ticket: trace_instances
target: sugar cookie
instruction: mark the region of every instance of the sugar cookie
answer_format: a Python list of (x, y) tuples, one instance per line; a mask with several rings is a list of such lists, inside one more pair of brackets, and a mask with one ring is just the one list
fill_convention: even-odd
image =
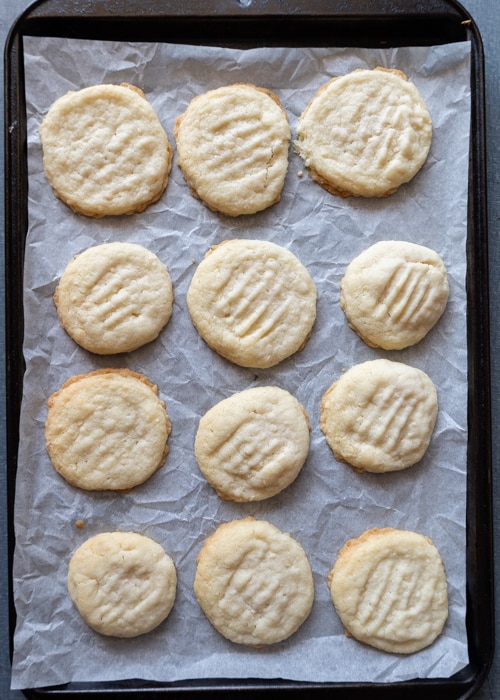
[(188, 308), (194, 325), (207, 344), (228, 360), (245, 367), (263, 368), (273, 366), (304, 347), (310, 335), (316, 316), (316, 288), (307, 270), (293, 253), (283, 247), (267, 241), (238, 239), (230, 240), (212, 248), (198, 267), (191, 282), (187, 296)]
[(215, 629), (232, 642), (245, 645), (260, 646), (276, 643), (285, 640), (296, 631), (309, 616), (314, 597), (314, 585), (311, 569), (303, 548), (297, 541), (268, 522), (250, 517), (222, 524), (205, 542), (198, 556), (194, 588), (200, 606)]
[(49, 398), (45, 434), (47, 450), (55, 469), (72, 485), (87, 490), (128, 490), (146, 481), (164, 462), (168, 453), (167, 441), (172, 427), (164, 403), (158, 396), (158, 389), (145, 376), (126, 369), (105, 369), (74, 376)]
[(385, 528), (368, 530), (359, 537), (348, 541), (340, 551), (328, 580), (332, 601), (348, 635), (378, 649), (393, 653), (408, 654), (416, 652), (430, 645), (441, 633), (448, 616), (448, 600), (446, 574), (440, 554), (429, 538), (414, 532)]
[(427, 107), (418, 90), (401, 71), (377, 67), (373, 70), (360, 69), (343, 76), (334, 78), (321, 88), (308, 104), (298, 121), (296, 147), (312, 177), (331, 193), (343, 196), (383, 197), (394, 193), (403, 184), (411, 180), (425, 163), (430, 149), (432, 137), (432, 121)]
[(279, 201), (287, 172), (290, 129), (287, 117), (277, 97), (270, 91), (250, 84), (238, 83), (211, 90), (194, 98), (183, 115), (177, 118), (174, 131), (178, 155), (178, 163), (193, 194), (204, 202), (209, 208), (231, 216), (256, 213)]
[(320, 425), (328, 444), (339, 461), (346, 462), (360, 471), (385, 472), (404, 469), (420, 461), (428, 448), (435, 424), (438, 408), (437, 393), (434, 384), (425, 372), (405, 364), (384, 359), (378, 359), (353, 366), (326, 390), (321, 403)]
[(55, 101), (44, 118), (39, 129), (43, 152), (43, 164), (46, 175), (56, 195), (74, 211), (92, 217), (127, 214), (141, 211), (161, 197), (167, 185), (172, 161), (172, 148), (156, 113), (140, 89), (125, 84), (119, 85), (97, 85), (69, 92)]
[(307, 414), (301, 404), (287, 391), (275, 386), (249, 388), (223, 400), (211, 408), (200, 420), (195, 442), (195, 455), (200, 469), (221, 498), (237, 501), (258, 501), (274, 496), (293, 482), (304, 464), (309, 450), (309, 423)]
[(439, 255), (427, 247), (404, 241), (381, 241), (367, 248), (350, 263), (341, 282), (341, 295), (340, 302), (349, 324), (368, 345), (385, 349), (401, 349), (415, 344), (424, 338), (441, 317), (447, 305), (449, 290), (446, 268)]
[(82, 618), (92, 629), (104, 635), (119, 637), (134, 637), (151, 631), (167, 618), (175, 602), (177, 577), (174, 563), (161, 546), (149, 538), (133, 532), (108, 532), (96, 535), (85, 542), (77, 549), (70, 560), (67, 581), (70, 596)]
[(98, 354), (114, 354), (132, 351), (155, 339), (171, 317), (173, 305), (173, 285), (167, 268), (155, 254), (140, 245), (122, 242), (113, 242), (90, 247), (74, 257), (69, 263), (62, 275), (54, 295), (54, 300), (61, 325), (74, 341), (90, 352)]

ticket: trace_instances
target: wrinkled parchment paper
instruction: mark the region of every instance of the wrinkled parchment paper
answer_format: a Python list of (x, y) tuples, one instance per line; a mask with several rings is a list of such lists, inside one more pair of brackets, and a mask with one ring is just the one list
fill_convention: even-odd
[[(142, 678), (160, 681), (213, 677), (297, 679), (307, 681), (399, 681), (415, 677), (448, 677), (468, 663), (465, 623), (465, 522), (467, 413), (465, 252), (470, 105), (469, 44), (397, 49), (259, 49), (246, 51), (154, 44), (127, 44), (27, 37), (24, 43), (29, 137), (29, 232), (26, 247), (24, 314), (26, 368), (16, 497), (14, 582), (17, 613), (12, 683), (15, 688), (71, 682)], [(434, 135), (429, 159), (414, 181), (383, 200), (342, 199), (331, 195), (311, 180), (291, 145), (289, 169), (281, 201), (261, 214), (234, 219), (213, 213), (191, 196), (175, 161), (165, 196), (140, 215), (95, 220), (76, 215), (56, 199), (43, 174), (38, 128), (51, 103), (64, 92), (102, 82), (129, 82), (142, 88), (158, 113), (174, 147), (173, 123), (197, 93), (225, 84), (244, 80), (274, 90), (287, 110), (294, 137), (297, 118), (319, 86), (333, 76), (358, 68), (381, 66), (403, 69), (420, 90), (433, 117)], [(306, 349), (271, 369), (254, 371), (237, 367), (212, 352), (197, 335), (187, 313), (186, 292), (195, 268), (210, 246), (232, 237), (267, 239), (289, 248), (306, 265), (318, 288), (317, 320)], [(173, 424), (168, 461), (148, 482), (127, 494), (82, 492), (68, 485), (53, 469), (44, 448), (46, 400), (71, 375), (109, 366), (124, 366), (143, 373), (158, 385)], [(449, 619), (442, 635), (431, 647), (409, 657), (384, 654), (346, 637), (328, 596), (327, 576), (343, 543), (368, 528), (387, 526), (415, 530), (430, 536), (443, 556), (449, 583)], [(314, 573), (316, 597), (311, 615), (295, 635), (281, 644), (257, 650), (233, 645), (211, 628), (192, 593), (196, 556), (204, 540), (220, 523), (249, 515), (269, 520), (303, 544)], [(433, 440), (422, 462), (402, 472), (385, 475), (360, 474), (335, 460), (319, 429), (319, 407), (323, 393), (342, 371), (357, 363), (382, 356), (424, 369), (438, 387), (440, 409)], [(52, 297), (58, 279), (71, 257), (89, 246), (113, 240), (139, 242), (156, 253), (169, 267), (176, 293), (172, 319), (156, 341), (126, 356), (95, 357), (77, 346), (59, 327)], [(199, 417), (215, 403), (239, 390), (274, 383), (290, 391), (304, 404), (311, 421), (311, 453), (297, 481), (280, 495), (256, 505), (221, 502), (199, 472), (192, 452)], [(339, 305), (339, 282), (349, 261), (369, 245), (383, 239), (403, 239), (429, 246), (441, 255), (449, 272), (450, 298), (444, 316), (423, 342), (402, 352), (370, 350), (348, 327)], [(175, 561), (179, 580), (176, 604), (168, 620), (149, 635), (125, 640), (102, 637), (88, 628), (72, 606), (65, 587), (69, 555), (90, 535), (117, 529), (138, 531), (160, 542)]]

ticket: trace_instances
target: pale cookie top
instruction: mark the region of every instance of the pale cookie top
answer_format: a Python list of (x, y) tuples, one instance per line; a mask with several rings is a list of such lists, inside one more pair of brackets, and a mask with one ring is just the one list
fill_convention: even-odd
[(173, 303), (173, 286), (167, 267), (157, 256), (140, 245), (120, 242), (113, 242), (91, 247), (74, 257), (67, 266), (55, 291), (54, 299), (61, 325), (75, 342), (91, 352), (99, 354), (114, 354), (132, 351), (156, 338), (171, 317)]
[(128, 214), (144, 210), (148, 205), (158, 200), (166, 188), (172, 160), (172, 150), (166, 134), (153, 108), (145, 98), (141, 90), (126, 84), (118, 85), (98, 85), (67, 93), (52, 104), (40, 127), (40, 135), (43, 151), (43, 163), (46, 175), (57, 196), (76, 212), (93, 217)]
[(293, 253), (282, 247), (266, 241), (240, 239), (227, 241), (211, 249), (196, 270), (187, 294), (187, 304), (194, 325), (207, 344), (225, 358), (241, 366), (260, 368), (270, 367), (302, 349), (310, 336), (316, 315), (316, 288), (307, 270)]
[(49, 398), (45, 432), (46, 447), (55, 469), (72, 485), (86, 490), (127, 490), (144, 482), (164, 463), (168, 452), (167, 440), (172, 429), (164, 402), (159, 399), (157, 387), (144, 376), (126, 369), (107, 369), (74, 376), (67, 381)]
[(199, 604), (215, 629), (232, 642), (252, 646), (261, 646), (279, 642), (287, 638), (296, 631), (309, 615), (314, 600), (314, 585), (311, 569), (303, 548), (297, 541), (268, 522), (249, 517), (244, 519), (223, 524), (207, 539), (198, 556), (194, 588)]
[(448, 616), (448, 600), (446, 574), (440, 554), (429, 538), (414, 532), (386, 528), (368, 530), (356, 539), (348, 541), (341, 550), (328, 580), (332, 601), (348, 635), (376, 648), (392, 653), (405, 654), (416, 652), (431, 644), (442, 631)]
[(441, 317), (446, 307), (449, 294), (449, 287), (445, 265), (438, 254), (427, 247), (404, 241), (381, 241), (367, 248), (350, 263), (341, 282), (341, 293), (340, 302), (349, 324), (368, 345), (388, 349), (401, 349), (415, 344), (422, 340)]
[(177, 118), (174, 131), (178, 156), (178, 163), (193, 194), (203, 201), (209, 208), (231, 216), (256, 213), (277, 202), (280, 198), (287, 170), (290, 129), (287, 117), (277, 97), (270, 91), (248, 84), (239, 83), (218, 88), (197, 96), (192, 100), (184, 114)]
[(309, 448), (309, 421), (304, 408), (289, 392), (275, 386), (253, 388), (237, 393), (215, 405), (201, 418), (195, 440), (195, 456), (202, 472), (221, 498), (231, 499), (235, 501), (258, 501), (274, 496), (294, 481), (306, 460)]
[(172, 609), (176, 597), (177, 577), (174, 563), (161, 546), (149, 538), (132, 532), (109, 532), (96, 535), (85, 542), (77, 549), (70, 560), (67, 581), (70, 597), (85, 622), (96, 631), (104, 635), (119, 637), (134, 637), (151, 631), (164, 621)]
[(424, 455), (430, 442), (437, 415), (438, 405), (436, 388), (425, 372), (405, 364), (384, 359), (379, 359), (355, 365), (344, 374), (325, 392), (321, 403), (320, 426), (333, 453), (339, 461), (346, 462), (359, 471), (382, 472), (401, 470), (417, 463)]
[(360, 69), (346, 75), (334, 78), (321, 88), (305, 109), (298, 122), (296, 147), (314, 179), (332, 193), (347, 196), (381, 197), (392, 194), (404, 183), (410, 181), (423, 165), (429, 152), (432, 138), (432, 123), (428, 109), (418, 90), (401, 71), (378, 68), (372, 70)]

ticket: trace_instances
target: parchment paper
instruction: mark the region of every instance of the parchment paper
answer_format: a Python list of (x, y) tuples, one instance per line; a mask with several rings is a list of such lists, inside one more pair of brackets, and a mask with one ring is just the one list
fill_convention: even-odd
[[(469, 44), (393, 49), (259, 49), (246, 51), (156, 44), (127, 44), (27, 37), (25, 41), (29, 177), (29, 231), (26, 248), (24, 313), (26, 366), (16, 498), (14, 584), (17, 615), (12, 682), (14, 688), (84, 681), (142, 678), (162, 681), (217, 677), (277, 677), (310, 681), (399, 681), (415, 677), (448, 677), (468, 663), (465, 623), (465, 530), (467, 407), (465, 253), (470, 105)], [(213, 213), (191, 196), (175, 161), (166, 194), (141, 215), (95, 220), (74, 214), (55, 197), (43, 174), (38, 128), (51, 103), (64, 92), (100, 82), (129, 82), (142, 88), (158, 113), (174, 147), (173, 123), (196, 94), (223, 84), (245, 80), (275, 91), (287, 111), (294, 136), (297, 118), (318, 87), (336, 74), (379, 65), (403, 69), (420, 90), (433, 117), (434, 135), (429, 159), (414, 181), (383, 200), (342, 199), (331, 195), (311, 180), (291, 145), (289, 169), (281, 201), (261, 214), (234, 219)], [(306, 349), (272, 369), (251, 371), (232, 365), (210, 350), (198, 336), (189, 319), (185, 297), (194, 269), (210, 246), (232, 237), (267, 239), (291, 249), (309, 269), (319, 291), (317, 320)], [(143, 373), (158, 385), (173, 424), (168, 461), (148, 482), (126, 494), (79, 492), (55, 473), (44, 448), (46, 400), (71, 375), (109, 366), (130, 368)], [(346, 638), (329, 597), (326, 580), (341, 545), (369, 527), (409, 528), (430, 536), (443, 556), (449, 583), (449, 619), (442, 635), (431, 647), (409, 657), (386, 654)], [(295, 635), (281, 644), (257, 650), (232, 645), (209, 626), (192, 593), (196, 554), (219, 523), (249, 515), (268, 520), (300, 541), (309, 557), (314, 574), (316, 597), (311, 615)], [(421, 463), (402, 472), (385, 475), (360, 474), (335, 460), (319, 429), (319, 405), (324, 392), (342, 371), (357, 363), (380, 356), (404, 362), (425, 370), (438, 387), (440, 410), (431, 445)], [(176, 293), (173, 317), (157, 341), (128, 355), (99, 358), (79, 348), (59, 326), (51, 295), (69, 259), (90, 245), (115, 240), (138, 242), (155, 252), (169, 267)], [(198, 420), (210, 406), (239, 390), (273, 383), (289, 390), (304, 404), (311, 421), (311, 453), (297, 481), (280, 495), (256, 505), (221, 501), (201, 476), (192, 453)], [(383, 239), (410, 240), (433, 248), (443, 257), (449, 273), (450, 297), (444, 316), (421, 344), (398, 353), (371, 350), (348, 327), (339, 304), (339, 282), (349, 261), (369, 245)], [(117, 529), (138, 531), (160, 542), (175, 561), (179, 580), (176, 603), (169, 619), (154, 632), (130, 641), (103, 637), (89, 629), (72, 606), (65, 586), (69, 555), (90, 535)]]

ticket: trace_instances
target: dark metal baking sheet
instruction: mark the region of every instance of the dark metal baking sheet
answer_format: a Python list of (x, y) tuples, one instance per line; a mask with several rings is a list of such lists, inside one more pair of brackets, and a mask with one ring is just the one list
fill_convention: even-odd
[[(207, 698), (223, 698), (238, 694), (273, 697), (284, 692), (288, 697), (313, 698), (331, 697), (370, 698), (383, 691), (385, 698), (431, 698), (446, 700), (471, 697), (483, 681), (491, 662), (494, 641), (493, 624), (490, 396), (484, 100), (484, 64), (481, 37), (470, 15), (454, 0), (181, 0), (126, 0), (105, 2), (96, 0), (40, 0), (29, 7), (13, 25), (5, 46), (5, 208), (7, 463), (10, 568), (14, 549), (13, 515), (23, 371), (22, 341), (23, 337), (22, 288), (28, 200), (25, 105), (23, 63), (23, 37), (28, 35), (78, 38), (168, 42), (239, 47), (272, 46), (350, 46), (364, 47), (423, 46), (470, 40), (472, 49), (471, 85), (472, 101), (467, 249), (468, 361), (469, 380), (468, 417), (469, 425), (467, 515), (467, 629), (470, 664), (451, 678), (408, 681), (396, 684), (308, 683), (251, 679), (191, 681), (163, 684), (132, 680), (126, 682), (76, 684), (25, 691), (27, 697), (64, 699), (109, 697), (180, 698), (193, 694)], [(11, 591), (10, 619), (11, 645), (15, 623), (15, 611)]]

